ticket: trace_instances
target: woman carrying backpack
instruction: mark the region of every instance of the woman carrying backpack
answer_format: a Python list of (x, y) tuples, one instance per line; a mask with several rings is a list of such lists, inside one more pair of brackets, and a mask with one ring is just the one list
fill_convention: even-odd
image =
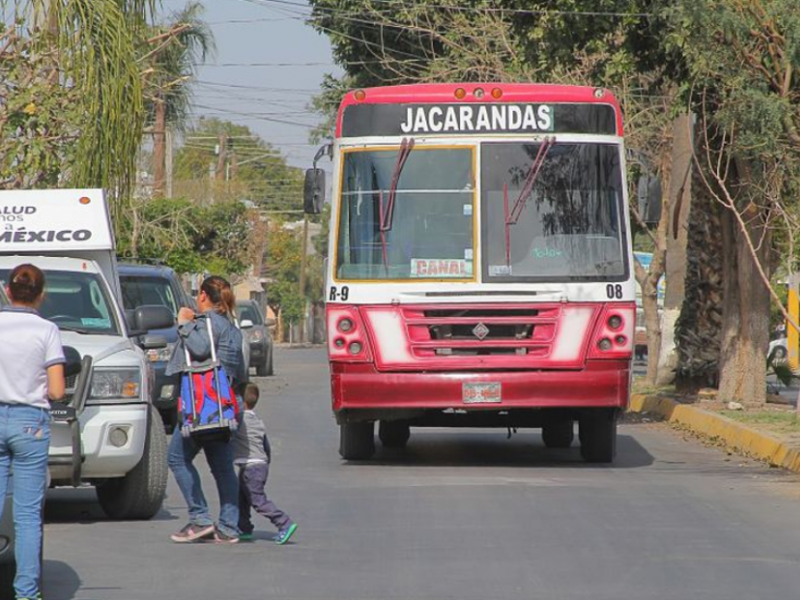
[(42, 546), (42, 510), (47, 478), (50, 437), (50, 401), (63, 399), (65, 392), (64, 366), (65, 360), (58, 327), (40, 316), (37, 311), (43, 300), (45, 279), (41, 270), (32, 264), (23, 264), (11, 270), (7, 290), (11, 305), (0, 310), (0, 513), (9, 481), (9, 474), (13, 469), (13, 514), (16, 537), (15, 555), (17, 567), (14, 587), (17, 599), (40, 599), (40, 554)]
[[(200, 445), (191, 437), (182, 435), (181, 428), (177, 427), (172, 436), (168, 451), (168, 464), (188, 505), (189, 523), (170, 537), (176, 543), (207, 541), (232, 544), (238, 542), (238, 481), (233, 464), (233, 450), (230, 442), (208, 441)], [(223, 277), (212, 276), (203, 280), (197, 300), (199, 315), (187, 308), (182, 308), (178, 314), (179, 328), (179, 339), (166, 371), (167, 375), (177, 374), (186, 370), (185, 349), (194, 363), (208, 361), (212, 355), (206, 320), (210, 320), (216, 354), (235, 390), (244, 381), (246, 374), (242, 351), (242, 335), (233, 322), (235, 299), (230, 285)], [(216, 483), (221, 505), (218, 526), (214, 526), (202, 488), (199, 474), (192, 462), (202, 448)]]

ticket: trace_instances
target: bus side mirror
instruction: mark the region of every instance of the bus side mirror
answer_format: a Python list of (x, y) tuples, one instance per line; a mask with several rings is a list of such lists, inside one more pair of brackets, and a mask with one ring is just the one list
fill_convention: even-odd
[(325, 196), (325, 172), (321, 169), (313, 168), (306, 171), (304, 187), (304, 212), (307, 214), (320, 214)]
[(660, 220), (661, 216), (662, 190), (661, 181), (659, 177), (653, 175), (643, 174), (639, 179), (637, 187), (637, 196), (639, 213), (646, 224), (657, 224)]

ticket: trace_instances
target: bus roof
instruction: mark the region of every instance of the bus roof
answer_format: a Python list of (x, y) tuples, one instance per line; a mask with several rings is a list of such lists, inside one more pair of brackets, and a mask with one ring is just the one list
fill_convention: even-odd
[[(341, 138), (344, 112), (350, 106), (369, 104), (446, 104), (450, 105), (469, 104), (597, 104), (611, 106), (614, 111), (616, 123), (616, 135), (622, 136), (623, 132), (622, 116), (618, 102), (612, 93), (606, 89), (587, 86), (523, 83), (444, 83), (442, 84), (418, 84), (365, 88), (348, 92), (342, 100), (337, 117), (336, 136)], [(456, 92), (460, 89), (465, 92), (462, 98), (457, 98)], [(499, 99), (493, 94), (500, 94)]]

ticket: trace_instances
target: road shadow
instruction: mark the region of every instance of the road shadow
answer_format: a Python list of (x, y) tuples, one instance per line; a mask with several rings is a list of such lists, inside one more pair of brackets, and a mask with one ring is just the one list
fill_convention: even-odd
[[(96, 493), (94, 487), (75, 488), (55, 488), (47, 491), (44, 513), (44, 523), (88, 523), (115, 521), (119, 519), (110, 519), (103, 511), (98, 502)], [(157, 521), (173, 521), (179, 518), (163, 508), (150, 520)]]
[(507, 439), (507, 435), (498, 431), (485, 433), (469, 432), (450, 432), (413, 430), (407, 447), (401, 449), (385, 448), (376, 439), (376, 452), (373, 458), (367, 461), (345, 461), (344, 465), (356, 467), (366, 465), (430, 467), (514, 467), (594, 469), (603, 468), (625, 469), (646, 467), (653, 464), (655, 458), (633, 437), (620, 432), (617, 437), (617, 457), (612, 464), (588, 464), (581, 458), (577, 437), (569, 449), (550, 449), (545, 447), (539, 434), (526, 431), (520, 432)]
[(81, 587), (81, 579), (77, 572), (69, 565), (61, 561), (49, 560), (45, 559), (43, 567), (43, 596), (51, 600), (72, 600)]

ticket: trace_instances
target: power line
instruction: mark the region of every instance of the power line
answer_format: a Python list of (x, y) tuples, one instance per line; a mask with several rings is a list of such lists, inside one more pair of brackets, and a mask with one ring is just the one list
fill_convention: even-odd
[(233, 114), (241, 116), (259, 119), (288, 125), (304, 127), (309, 129), (313, 129), (317, 126), (316, 124), (302, 123), (297, 121), (293, 121), (285, 119), (280, 119), (267, 115), (258, 113), (237, 111), (229, 109), (222, 109), (211, 106), (199, 104), (195, 104), (196, 107), (223, 113), (224, 114)]
[(256, 86), (237, 84), (233, 84), (214, 81), (202, 80), (195, 80), (195, 82), (201, 84), (209, 86), (215, 86), (236, 88), (281, 93), (317, 93), (319, 90), (311, 88), (283, 88), (264, 86)]
[[(467, 7), (443, 3), (439, 4), (430, 4), (426, 3), (425, 8), (430, 9), (444, 9), (456, 11), (476, 13), (505, 13), (527, 15), (587, 16), (592, 17), (602, 16), (621, 17), (649, 17), (656, 16), (652, 13), (617, 11), (592, 11), (545, 9), (520, 9), (501, 7)], [(298, 9), (309, 9), (308, 5), (286, 0), (245, 0), (254, 4), (262, 4), (270, 3), (294, 7)], [(371, 0), (379, 4), (392, 5), (408, 8), (410, 3), (406, 0)], [(344, 9), (333, 7), (313, 7), (312, 13), (318, 11), (336, 13), (343, 13), (354, 14)]]

